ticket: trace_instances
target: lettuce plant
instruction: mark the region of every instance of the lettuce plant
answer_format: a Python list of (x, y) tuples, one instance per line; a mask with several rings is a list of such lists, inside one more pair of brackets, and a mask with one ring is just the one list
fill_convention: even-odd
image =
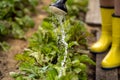
[(94, 61), (91, 59), (90, 58), (88, 55), (82, 54), (76, 50), (76, 48), (80, 50), (86, 49), (80, 46), (86, 46), (82, 44), (86, 44), (86, 42), (85, 37), (87, 36), (87, 32), (85, 29), (84, 24), (80, 21), (74, 21), (74, 18), (70, 18), (65, 21), (63, 25), (64, 25), (65, 30), (66, 34), (66, 38), (65, 39), (68, 44), (68, 50), (67, 48), (68, 53), (67, 58), (65, 63), (66, 67), (65, 68), (62, 76), (60, 77), (59, 78), (59, 74), (61, 70), (61, 63), (64, 57), (64, 46), (61, 42), (59, 38), (61, 37), (60, 29), (61, 25), (59, 24), (57, 20), (50, 17), (44, 19), (42, 24), (39, 28), (37, 32), (29, 39), (29, 47), (26, 49), (25, 49), (23, 53), (16, 55), (16, 58), (19, 62), (19, 70), (20, 72), (11, 73), (11, 76), (13, 76), (15, 80), (87, 80), (87, 65), (90, 64), (95, 65)]

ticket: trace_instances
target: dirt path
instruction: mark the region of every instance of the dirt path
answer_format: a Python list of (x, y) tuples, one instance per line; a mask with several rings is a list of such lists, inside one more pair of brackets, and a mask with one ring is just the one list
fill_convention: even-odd
[[(11, 45), (11, 49), (9, 51), (5, 52), (0, 51), (0, 80), (14, 80), (9, 76), (9, 72), (14, 71), (17, 69), (17, 64), (16, 66), (17, 62), (17, 61), (14, 60), (14, 56), (18, 53), (21, 53), (24, 49), (25, 48), (27, 47), (28, 43), (27, 41), (23, 40), (9, 39), (7, 40), (10, 45)], [(42, 8), (43, 6), (48, 5), (49, 5), (50, 1), (51, 0), (43, 0), (42, 4), (41, 2), (40, 2), (36, 9), (37, 9), (37, 13), (34, 17), (33, 15), (33, 18), (35, 22), (35, 26), (34, 28), (29, 30), (26, 34), (27, 38), (29, 38), (33, 33), (37, 31), (39, 25), (42, 21), (47, 15), (46, 13)]]

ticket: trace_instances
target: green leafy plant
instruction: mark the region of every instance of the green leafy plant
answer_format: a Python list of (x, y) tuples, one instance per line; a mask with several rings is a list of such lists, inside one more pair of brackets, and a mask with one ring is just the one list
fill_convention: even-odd
[(4, 42), (0, 42), (0, 45), (3, 50), (6, 51), (10, 48), (10, 45), (8, 43)]
[[(62, 36), (61, 31), (61, 26), (63, 26), (59, 23), (58, 19), (52, 17), (51, 15), (44, 19), (41, 26), (40, 26), (38, 30), (29, 40), (29, 44), (28, 48), (24, 50), (24, 52), (15, 56), (15, 59), (19, 61), (19, 72), (11, 72), (10, 75), (16, 80), (87, 80), (87, 72), (88, 64), (95, 65), (95, 63), (88, 55), (83, 53), (84, 52), (79, 52), (82, 50), (86, 50), (87, 45), (87, 41), (86, 38), (89, 34), (86, 30), (82, 21), (76, 19), (77, 14), (79, 13), (80, 9), (77, 10), (72, 7), (73, 6), (77, 7), (80, 5), (74, 5), (73, 3), (78, 0), (72, 0), (70, 4), (70, 2), (68, 2), (69, 7), (69, 11), (70, 11), (74, 11), (67, 16), (66, 15), (66, 19), (63, 23), (65, 34), (65, 41), (67, 42), (68, 46), (67, 53), (68, 53), (66, 57), (65, 63), (62, 67), (61, 65), (63, 61), (65, 56), (64, 51), (65, 53), (65, 46), (61, 40)], [(86, 8), (87, 2), (85, 2), (83, 6)], [(60, 77), (60, 73), (62, 69), (62, 74)], [(82, 0), (85, 1), (87, 0)], [(70, 9), (72, 6), (71, 10)]]
[(78, 17), (80, 13), (81, 12), (82, 12), (86, 13), (88, 9), (88, 0), (68, 0), (67, 2), (67, 6), (69, 15), (73, 16), (76, 15)]
[(2, 37), (10, 37), (19, 38), (17, 39), (25, 38), (25, 36), (24, 35), (26, 30), (28, 30), (28, 28), (32, 28), (34, 25), (34, 21), (27, 15), (31, 12), (30, 11), (36, 10), (35, 9), (36, 4), (37, 6), (38, 0), (0, 0), (0, 41), (4, 41), (3, 39), (1, 40)]
[[(61, 68), (61, 63), (64, 57), (64, 46), (59, 39), (61, 36), (60, 29), (61, 27), (59, 23), (54, 23), (55, 19), (53, 19), (50, 17), (45, 19), (44, 20), (38, 31), (29, 39), (29, 48), (27, 49), (21, 54), (16, 55), (16, 59), (20, 62), (19, 68), (20, 72), (18, 73), (12, 73), (11, 75), (17, 80), (21, 79), (22, 80), (87, 80), (87, 63), (94, 65), (96, 64), (87, 56), (89, 55), (82, 54), (78, 52), (77, 52), (75, 48), (78, 47), (80, 50), (85, 48), (80, 47), (83, 43), (80, 42), (83, 41), (84, 41), (85, 37), (81, 37), (86, 35), (82, 34), (80, 34), (84, 32), (87, 33), (82, 22), (80, 21), (73, 21), (76, 19), (72, 18), (68, 19), (63, 23), (66, 33), (66, 37), (65, 39), (68, 44), (68, 53), (67, 58), (65, 63), (66, 67), (65, 68), (62, 76), (60, 78), (59, 75)], [(84, 44), (86, 43), (85, 41)], [(57, 26), (54, 26), (55, 25)], [(73, 36), (74, 35), (76, 36)]]
[[(28, 16), (25, 15), (29, 12), (27, 11), (29, 11), (34, 9), (36, 4), (37, 4), (38, 0), (24, 0), (26, 1), (20, 0), (1, 0), (0, 3), (0, 35), (8, 36), (6, 35), (11, 34), (15, 37), (18, 38), (20, 38), (24, 36), (24, 35), (19, 32), (25, 33), (24, 32), (24, 30), (30, 27), (33, 27), (34, 25), (34, 23), (32, 19)], [(18, 30), (15, 32), (13, 31)], [(17, 33), (17, 37), (16, 35)]]

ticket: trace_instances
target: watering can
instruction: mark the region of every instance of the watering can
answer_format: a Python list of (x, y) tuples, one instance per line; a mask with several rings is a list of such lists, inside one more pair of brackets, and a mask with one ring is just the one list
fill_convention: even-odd
[(67, 0), (57, 0), (56, 2), (50, 5), (50, 7), (49, 7), (52, 13), (62, 15), (66, 15), (67, 13), (67, 9), (65, 4)]

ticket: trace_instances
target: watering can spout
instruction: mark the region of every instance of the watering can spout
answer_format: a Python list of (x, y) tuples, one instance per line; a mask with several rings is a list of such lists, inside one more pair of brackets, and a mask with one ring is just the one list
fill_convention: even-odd
[(60, 15), (66, 15), (67, 13), (67, 9), (65, 4), (67, 0), (57, 0), (56, 2), (50, 5), (50, 7), (49, 7), (52, 13)]

